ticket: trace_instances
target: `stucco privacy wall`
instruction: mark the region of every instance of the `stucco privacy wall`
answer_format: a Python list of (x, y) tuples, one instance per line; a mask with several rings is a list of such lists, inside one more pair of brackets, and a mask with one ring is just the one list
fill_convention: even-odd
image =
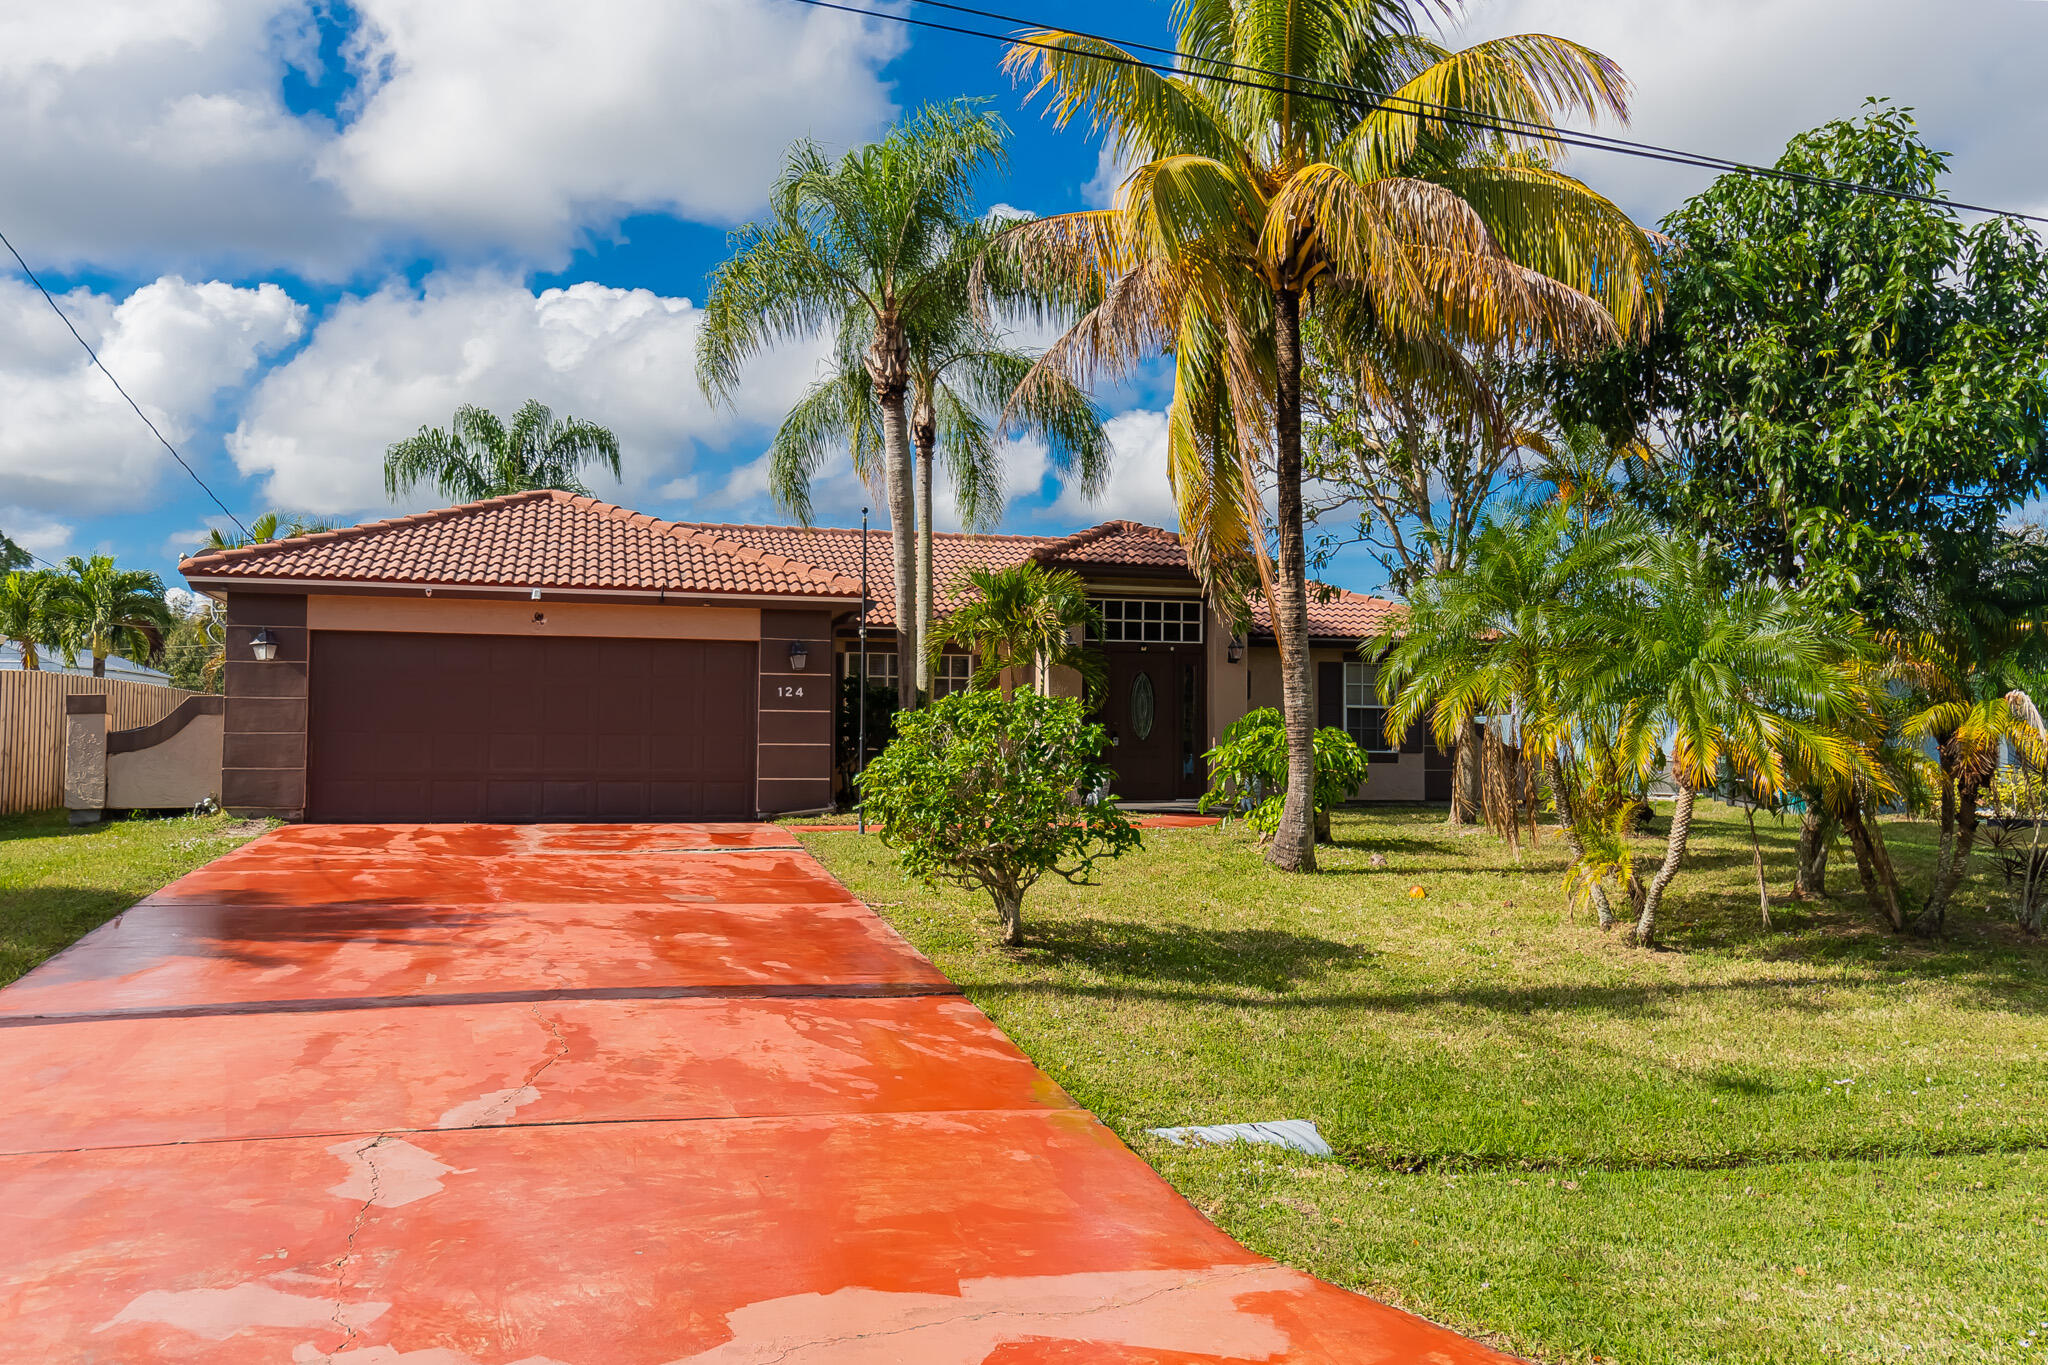
[(219, 797), (223, 745), (225, 697), (201, 696), (188, 699), (169, 715), (152, 725), (109, 733), (107, 742), (105, 806), (113, 810), (152, 810), (189, 809), (208, 797)]

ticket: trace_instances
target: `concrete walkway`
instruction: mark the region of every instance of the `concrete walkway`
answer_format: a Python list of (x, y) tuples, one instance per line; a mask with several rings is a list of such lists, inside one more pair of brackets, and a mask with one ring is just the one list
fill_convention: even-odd
[(1479, 1362), (1505, 1359), (1462, 1338), (1249, 1254), (1213, 1227), (1018, 1052), (943, 976), (778, 830), (769, 826), (297, 827), (281, 829), (165, 888), (3, 992), (0, 1007), (0, 1361), (383, 1365), (876, 1365)]

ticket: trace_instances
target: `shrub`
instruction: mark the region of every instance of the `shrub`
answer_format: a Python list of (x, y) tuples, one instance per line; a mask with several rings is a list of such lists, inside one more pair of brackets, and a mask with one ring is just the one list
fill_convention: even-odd
[[(1264, 838), (1270, 838), (1278, 823), (1284, 800), (1287, 776), (1287, 746), (1282, 713), (1272, 707), (1252, 710), (1226, 728), (1219, 744), (1205, 755), (1211, 786), (1199, 803), (1204, 812), (1221, 806), (1241, 811), (1246, 822)], [(1347, 800), (1368, 779), (1368, 765), (1363, 753), (1347, 733), (1333, 727), (1323, 727), (1313, 737), (1316, 766), (1315, 816), (1318, 840), (1330, 840), (1329, 810)]]
[(1022, 939), (1021, 905), (1025, 892), (1048, 872), (1080, 884), (1098, 860), (1117, 857), (1139, 844), (1138, 833), (1113, 800), (1084, 804), (1078, 794), (1094, 790), (1107, 780), (1105, 730), (1087, 722), (1079, 700), (968, 690), (897, 718), (897, 736), (861, 778), (861, 792), (868, 815), (882, 824), (884, 840), (898, 851), (905, 872), (928, 887), (950, 884), (988, 892), (1002, 921), (1002, 941), (1013, 945)]

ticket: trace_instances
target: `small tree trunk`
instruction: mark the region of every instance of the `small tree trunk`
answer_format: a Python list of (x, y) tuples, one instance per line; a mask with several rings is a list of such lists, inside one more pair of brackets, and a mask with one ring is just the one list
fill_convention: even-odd
[(1282, 707), (1288, 746), (1288, 783), (1280, 819), (1267, 855), (1269, 864), (1286, 871), (1316, 871), (1313, 813), (1315, 785), (1315, 717), (1307, 617), (1306, 553), (1302, 493), (1302, 458), (1300, 436), (1300, 300), (1296, 291), (1276, 290), (1276, 465), (1277, 561), (1274, 586), (1273, 623), (1281, 663)]
[(92, 676), (96, 678), (105, 678), (107, 654), (95, 652), (93, 658), (93, 667)]
[[(917, 664), (921, 651), (917, 634), (918, 612), (915, 570), (916, 516), (904, 384), (901, 378), (891, 382), (876, 381), (877, 397), (882, 413), (886, 492), (891, 521), (898, 666), (898, 702), (900, 710), (916, 709)], [(883, 346), (879, 334), (875, 347)]]
[(1477, 821), (1480, 807), (1480, 727), (1476, 720), (1467, 720), (1456, 737), (1453, 747), (1452, 793), (1447, 824), (1453, 826), (1467, 825)]
[(991, 893), (1001, 922), (1001, 932), (1000, 941), (1006, 946), (1016, 946), (1024, 940), (1021, 913), (1022, 893), (1018, 891), (991, 889)]
[(1953, 805), (1953, 832), (1944, 834), (1942, 851), (1930, 895), (1912, 925), (1915, 934), (1932, 935), (1940, 932), (1945, 925), (1946, 914), (1954, 894), (1968, 870), (1979, 820), (1977, 807), (1985, 774), (1982, 765), (1973, 764), (1960, 774), (1955, 786)]
[(1827, 848), (1830, 834), (1828, 817), (1815, 794), (1810, 792), (1806, 794), (1808, 805), (1802, 814), (1793, 895), (1797, 899), (1826, 895)]
[[(1577, 825), (1576, 804), (1566, 783), (1564, 770), (1558, 757), (1553, 753), (1549, 761), (1550, 776), (1559, 812), (1561, 829), (1575, 862), (1583, 862), (1585, 855), (1583, 844)], [(1615, 922), (1614, 910), (1603, 884), (1594, 881), (1588, 890), (1598, 917), (1599, 928), (1610, 930)]]
[(917, 565), (916, 584), (917, 622), (917, 689), (928, 698), (932, 693), (932, 662), (929, 651), (934, 619), (934, 533), (932, 515), (935, 445), (935, 418), (928, 395), (920, 394), (914, 415), (913, 432), (917, 464), (916, 512), (917, 524)]
[(1677, 795), (1668, 838), (1665, 859), (1649, 884), (1634, 931), (1634, 938), (1639, 945), (1650, 946), (1654, 941), (1656, 922), (1666, 890), (1676, 875), (1685, 852), (1694, 808), (1695, 794), (1687, 781), (1678, 780)]
[(1906, 925), (1904, 905), (1897, 878), (1880, 830), (1873, 819), (1866, 821), (1862, 797), (1850, 803), (1842, 815), (1843, 827), (1855, 854), (1860, 879), (1871, 907), (1879, 912), (1894, 931), (1902, 931)]
[(1766, 879), (1764, 861), (1754, 819), (1754, 808), (1745, 806), (1745, 812), (1752, 844), (1755, 875), (1759, 897), (1762, 927), (1771, 928), (1770, 904)]

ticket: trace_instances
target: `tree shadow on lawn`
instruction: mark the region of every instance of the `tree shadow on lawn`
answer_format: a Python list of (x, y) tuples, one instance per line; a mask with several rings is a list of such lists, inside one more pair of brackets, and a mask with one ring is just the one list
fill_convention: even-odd
[(1282, 994), (1324, 976), (1333, 965), (1366, 966), (1377, 956), (1371, 950), (1351, 943), (1264, 928), (1220, 929), (1177, 924), (1162, 925), (1121, 920), (1080, 919), (1039, 924), (1027, 930), (1027, 940), (1017, 954), (1022, 959), (1063, 967), (1084, 967), (1110, 976), (1196, 985), (1232, 986)]

